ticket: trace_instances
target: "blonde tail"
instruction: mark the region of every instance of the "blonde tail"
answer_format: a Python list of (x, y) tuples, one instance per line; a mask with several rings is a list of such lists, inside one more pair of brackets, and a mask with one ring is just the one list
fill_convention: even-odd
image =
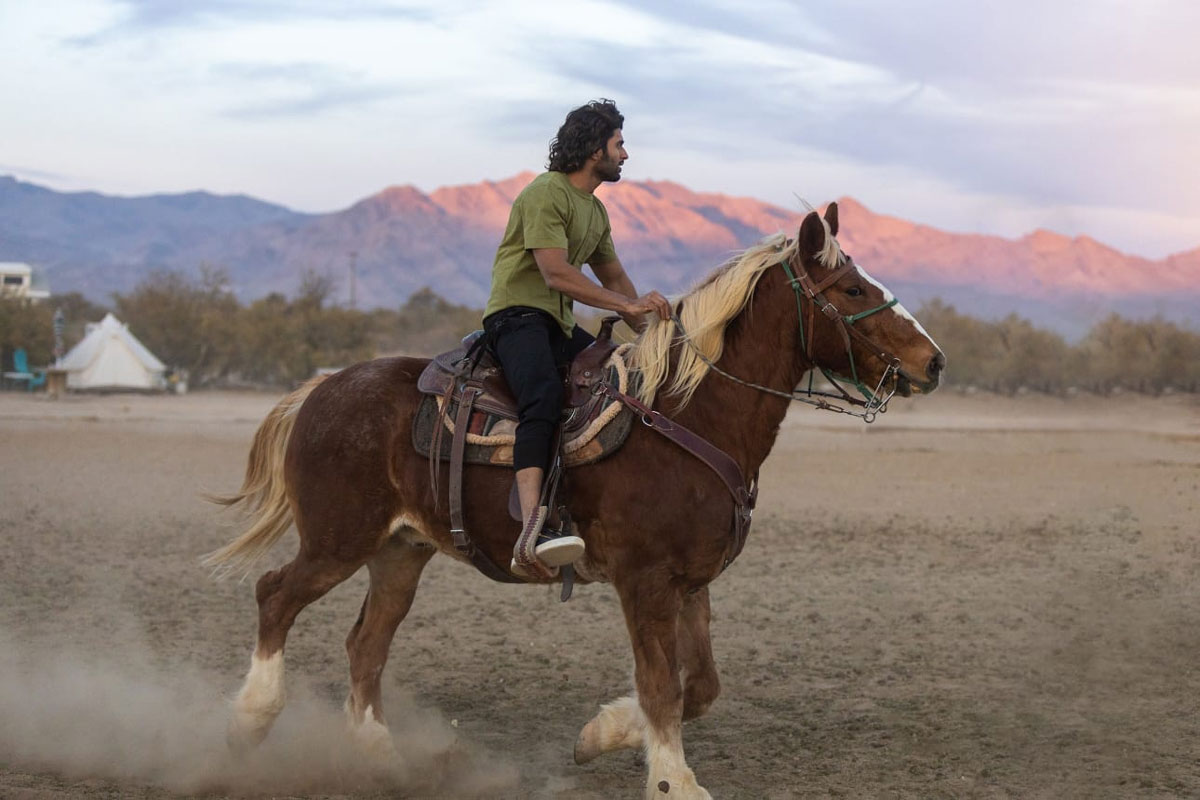
[(242, 505), (250, 516), (251, 526), (235, 540), (203, 557), (202, 564), (212, 569), (217, 580), (237, 572), (246, 577), (256, 562), (266, 554), (291, 525), (292, 514), (287, 495), (283, 471), (286, 449), (298, 411), (310, 393), (325, 377), (320, 376), (309, 381), (280, 401), (269, 413), (256, 432), (249, 456), (243, 484), (236, 494), (225, 496), (207, 495), (210, 501), (226, 506)]

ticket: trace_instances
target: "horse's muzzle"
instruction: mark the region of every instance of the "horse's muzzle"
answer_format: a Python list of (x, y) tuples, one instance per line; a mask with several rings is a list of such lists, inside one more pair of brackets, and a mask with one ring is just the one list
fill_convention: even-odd
[(926, 374), (935, 387), (940, 380), (940, 376), (946, 365), (946, 356), (939, 350), (929, 361), (926, 368)]
[(927, 380), (920, 380), (902, 368), (896, 374), (896, 393), (903, 397), (911, 397), (914, 392), (928, 394), (937, 389), (940, 383), (940, 377), (946, 365), (946, 359), (943, 352), (939, 351), (926, 363), (925, 374)]

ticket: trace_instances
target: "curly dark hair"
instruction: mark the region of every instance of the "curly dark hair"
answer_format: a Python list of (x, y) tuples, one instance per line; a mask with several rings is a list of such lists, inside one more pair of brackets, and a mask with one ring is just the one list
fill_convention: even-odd
[(598, 150), (604, 149), (612, 134), (623, 127), (624, 118), (612, 100), (602, 98), (570, 111), (554, 139), (550, 142), (548, 167), (550, 171), (573, 173), (583, 167), (589, 157)]

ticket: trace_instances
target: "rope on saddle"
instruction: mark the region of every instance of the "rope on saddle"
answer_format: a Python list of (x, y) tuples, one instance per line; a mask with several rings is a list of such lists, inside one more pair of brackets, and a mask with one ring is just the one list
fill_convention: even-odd
[[(573, 453), (590, 443), (606, 425), (613, 421), (622, 410), (621, 403), (614, 402), (602, 411), (579, 435), (564, 443), (562, 449), (565, 454)], [(624, 357), (632, 348), (633, 344), (623, 344), (614, 351), (605, 366), (613, 368), (617, 374), (617, 388), (620, 393), (628, 392), (629, 378), (629, 369)], [(515, 433), (475, 434), (468, 431), (465, 440), (466, 444), (481, 446), (511, 446), (515, 444)], [(444, 396), (437, 399), (440, 417), (444, 426), (438, 426), (438, 435), (443, 429), (453, 436), (455, 432), (458, 421), (452, 418), (447, 408), (448, 398)], [(434, 448), (430, 452), (438, 452)]]

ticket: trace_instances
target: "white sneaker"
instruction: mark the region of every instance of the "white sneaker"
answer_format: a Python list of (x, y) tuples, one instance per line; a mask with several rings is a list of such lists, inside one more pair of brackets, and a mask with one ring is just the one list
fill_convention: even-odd
[(541, 531), (534, 551), (538, 560), (551, 567), (560, 567), (574, 562), (584, 555), (586, 547), (582, 538), (576, 535), (564, 533), (550, 529)]

